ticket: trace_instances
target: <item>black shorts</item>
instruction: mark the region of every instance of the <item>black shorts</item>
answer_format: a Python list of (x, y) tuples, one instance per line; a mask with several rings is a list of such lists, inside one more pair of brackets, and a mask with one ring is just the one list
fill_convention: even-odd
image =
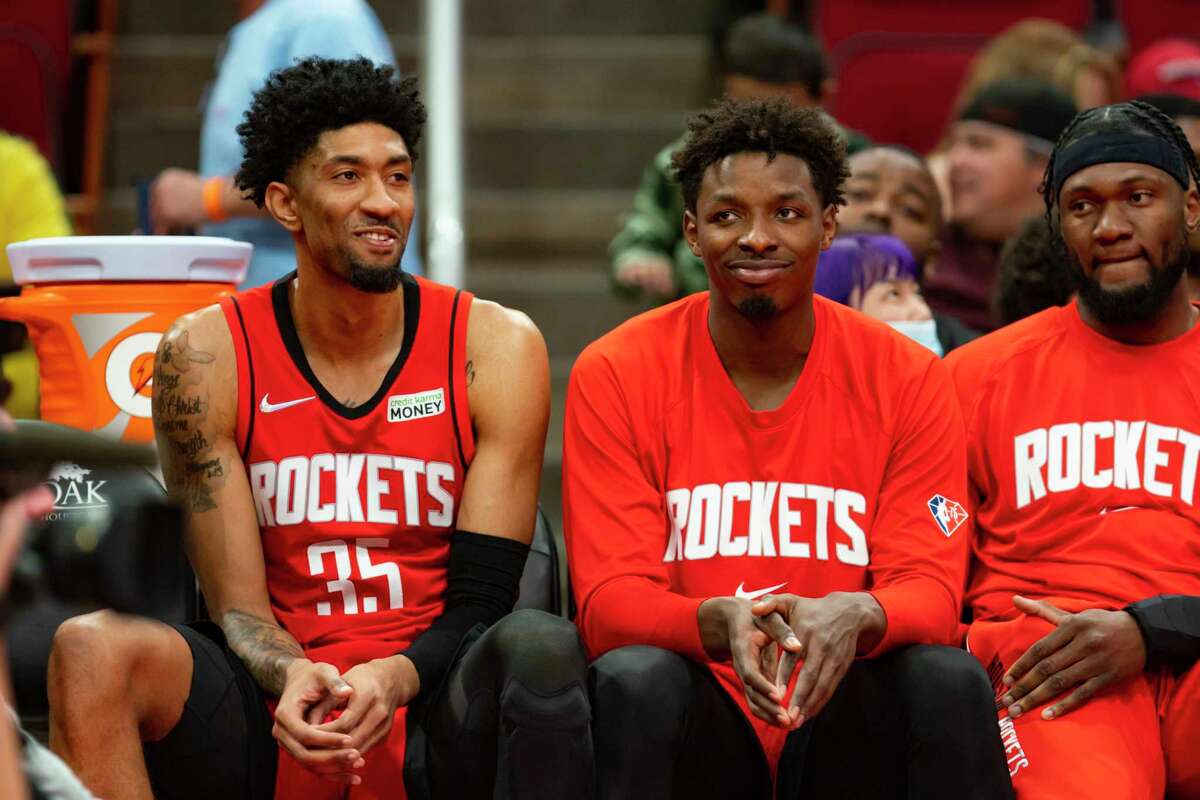
[(144, 743), (145, 760), (154, 796), (162, 800), (186, 800), (206, 798), (225, 800), (248, 800), (273, 797), (279, 746), (271, 733), (273, 722), (265, 698), (239, 658), (227, 647), (221, 628), (211, 621), (199, 621), (184, 625), (172, 625), (187, 642), (193, 657), (193, 674), (189, 694), (179, 723), (161, 741)]

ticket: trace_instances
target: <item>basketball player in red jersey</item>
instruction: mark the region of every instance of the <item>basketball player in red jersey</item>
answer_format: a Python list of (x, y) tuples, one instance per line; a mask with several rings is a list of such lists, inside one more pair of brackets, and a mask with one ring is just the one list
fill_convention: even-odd
[(399, 265), (413, 216), (412, 172), (425, 113), (411, 79), (399, 80), (390, 66), (313, 58), (272, 75), (239, 128), (245, 152), (238, 185), (295, 236), (297, 273), (180, 319), (164, 338), (155, 365), (154, 419), (169, 489), (192, 510), (186, 544), (215, 625), (187, 627), (96, 614), (64, 625), (52, 656), (52, 743), (96, 793), (107, 798), (158, 797), (402, 798), (411, 797), (495, 798), (588, 797), (592, 780), (585, 655), (571, 623), (534, 610), (511, 614), (534, 523), (549, 400), (547, 356), (540, 334), (524, 315), (401, 272)]
[(998, 736), (972, 727), (992, 720), (986, 675), (962, 650), (926, 645), (951, 643), (958, 621), (967, 550), (965, 444), (949, 378), (936, 356), (862, 315), (812, 295), (817, 256), (833, 237), (847, 171), (843, 141), (827, 116), (778, 101), (726, 103), (697, 118), (674, 162), (686, 202), (685, 234), (708, 271), (710, 289), (633, 319), (588, 347), (573, 367), (566, 412), (564, 491), (566, 534), (581, 629), (590, 654), (598, 794), (602, 798), (741, 797), (853, 797), (992, 798), (1011, 794)]
[(1018, 796), (1040, 800), (1200, 798), (1200, 515), (1196, 497), (1200, 434), (1200, 309), (1190, 303), (1185, 279), (1189, 232), (1200, 224), (1197, 162), (1179, 126), (1151, 106), (1135, 102), (1083, 111), (1064, 131), (1049, 161), (1044, 188), (1049, 223), (1061, 236), (1077, 288), (1077, 301), (1030, 317), (956, 351), (949, 360), (965, 413), (972, 501), (977, 527), (974, 564), (966, 597), (974, 616), (966, 644), (993, 675), (1009, 767)]

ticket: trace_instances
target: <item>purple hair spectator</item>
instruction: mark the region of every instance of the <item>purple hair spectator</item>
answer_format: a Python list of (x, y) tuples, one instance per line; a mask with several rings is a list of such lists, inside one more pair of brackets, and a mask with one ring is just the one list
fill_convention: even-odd
[(814, 281), (815, 293), (834, 301), (847, 305), (887, 324), (942, 356), (943, 348), (938, 338), (931, 310), (922, 297), (917, 283), (919, 272), (917, 263), (908, 247), (896, 237), (878, 234), (849, 234), (835, 239), (828, 250), (821, 253)]

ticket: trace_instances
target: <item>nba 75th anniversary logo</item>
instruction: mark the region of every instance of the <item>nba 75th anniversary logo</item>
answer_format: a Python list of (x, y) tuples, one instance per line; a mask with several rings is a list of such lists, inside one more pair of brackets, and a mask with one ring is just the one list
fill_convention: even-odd
[(968, 515), (962, 505), (939, 494), (934, 496), (927, 502), (931, 515), (941, 531), (945, 536), (949, 537), (967, 520)]

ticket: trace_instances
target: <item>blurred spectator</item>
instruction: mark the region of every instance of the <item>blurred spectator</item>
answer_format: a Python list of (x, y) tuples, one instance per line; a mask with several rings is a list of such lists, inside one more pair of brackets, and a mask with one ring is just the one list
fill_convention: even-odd
[(954, 316), (967, 325), (983, 332), (993, 330), (992, 297), (1000, 248), (1006, 239), (1015, 234), (1024, 218), (1043, 212), (1042, 199), (1038, 192), (1049, 154), (1056, 139), (1076, 112), (1070, 99), (1046, 83), (1023, 79), (999, 81), (979, 91), (950, 126), (945, 154), (949, 169), (949, 215), (936, 268), (924, 281), (926, 299), (934, 309)]
[[(20, 559), (26, 528), (30, 522), (53, 511), (54, 497), (45, 487), (39, 486), (11, 497), (6, 494), (7, 485), (0, 488), (0, 799), (19, 800), (30, 796), (30, 789), (34, 790), (33, 798), (52, 800), (91, 800), (92, 796), (60, 759), (22, 730), (12, 710), (14, 695), (10, 678), (6, 626), (9, 599), (7, 593), (13, 570)], [(0, 433), (13, 429), (13, 419), (0, 408)]]
[(965, 108), (983, 88), (1000, 80), (1024, 78), (1048, 83), (1073, 99), (1077, 108), (1082, 109), (1113, 103), (1121, 97), (1121, 75), (1115, 59), (1110, 55), (1087, 44), (1081, 35), (1061, 23), (1045, 19), (1027, 19), (1013, 25), (990, 40), (974, 59), (965, 79), (955, 107), (959, 111)]
[[(702, 263), (691, 251), (682, 235), (683, 200), (670, 169), (671, 156), (683, 143), (683, 136), (663, 149), (644, 172), (635, 198), (633, 211), (624, 218), (624, 226), (609, 247), (617, 287), (663, 301), (707, 289), (707, 279)], [(821, 106), (828, 102), (835, 86), (820, 44), (804, 30), (769, 13), (759, 13), (742, 18), (729, 31), (723, 56), (725, 94), (738, 100), (782, 96), (801, 107)], [(868, 144), (861, 135), (846, 132), (851, 153)]]
[[(919, 285), (926, 275), (934, 270), (941, 247), (938, 237), (942, 227), (941, 203), (937, 187), (928, 166), (918, 154), (901, 146), (880, 144), (859, 152), (849, 159), (851, 174), (845, 189), (846, 204), (837, 212), (840, 233), (880, 233), (895, 236), (906, 245), (916, 261)], [(944, 354), (981, 335), (949, 315), (933, 312), (938, 341)]]
[(1129, 97), (1148, 94), (1173, 94), (1200, 99), (1200, 44), (1186, 39), (1170, 39), (1157, 42), (1145, 48), (1130, 61), (1126, 73), (1126, 92)]
[[(1136, 98), (1150, 104), (1169, 116), (1177, 123), (1185, 135), (1194, 154), (1200, 159), (1200, 99), (1176, 94), (1151, 94)], [(1188, 276), (1189, 290), (1193, 299), (1200, 300), (1200, 228), (1189, 233), (1189, 242), (1191, 257), (1188, 267)]]
[[(242, 149), (236, 130), (255, 92), (272, 72), (310, 55), (342, 59), (362, 55), (378, 63), (395, 64), (391, 47), (381, 23), (365, 0), (236, 0), (240, 22), (230, 31), (205, 108), (201, 136), (200, 173), (174, 168), (162, 171), (152, 186), (150, 204), (155, 233), (190, 232), (199, 227), (202, 233), (251, 242), (256, 248), (243, 286), (250, 287), (269, 282), (295, 269), (295, 253), (291, 234), (239, 193), (231, 179), (242, 161)], [(420, 229), (415, 218), (402, 262), (406, 272), (421, 272), (419, 249), (413, 232)]]
[(1193, 153), (1200, 157), (1200, 91), (1197, 98), (1172, 93), (1143, 95), (1136, 98), (1155, 107), (1172, 118), (1180, 127), (1187, 138)]
[[(33, 144), (23, 139), (0, 132), (0, 291), (14, 292), (13, 277), (5, 248), (9, 244), (36, 238), (70, 235), (71, 231), (60, 191), (50, 168)], [(7, 379), (12, 388), (6, 399), (0, 396), (0, 402), (15, 418), (37, 417), (38, 375), (36, 358), (25, 340), (23, 327), (0, 320), (0, 384)]]
[(944, 350), (938, 337), (930, 308), (922, 298), (918, 284), (918, 266), (912, 254), (902, 241), (893, 236), (874, 234), (848, 234), (834, 239), (830, 247), (820, 255), (814, 281), (814, 293), (851, 307), (885, 323), (941, 356)]
[(1000, 254), (995, 301), (997, 320), (1002, 327), (1051, 307), (1065, 305), (1075, 293), (1062, 241), (1051, 230), (1043, 214), (1028, 218), (1023, 222), (1017, 234), (1006, 242)]

